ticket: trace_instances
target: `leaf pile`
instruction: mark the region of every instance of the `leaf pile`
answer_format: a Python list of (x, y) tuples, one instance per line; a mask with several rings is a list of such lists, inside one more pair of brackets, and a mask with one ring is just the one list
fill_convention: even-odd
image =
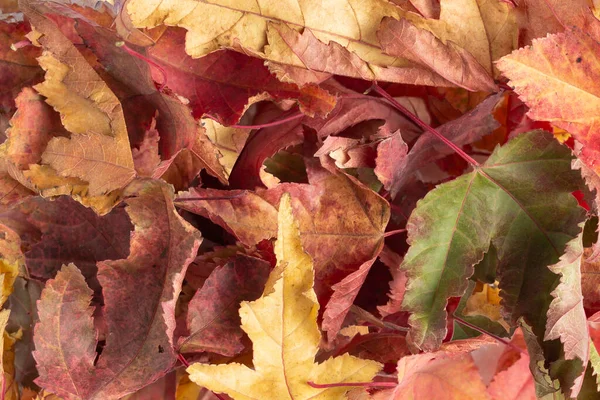
[(375, 399), (600, 399), (600, 301), (598, 219), (600, 204), (600, 12), (589, 0), (383, 0), (246, 2), (239, 0), (15, 1), (0, 1), (0, 386), (2, 399)]

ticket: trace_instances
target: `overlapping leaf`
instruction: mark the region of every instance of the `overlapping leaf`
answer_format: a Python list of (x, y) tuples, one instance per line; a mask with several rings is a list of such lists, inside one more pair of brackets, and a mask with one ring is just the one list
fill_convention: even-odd
[[(42, 163), (47, 164), (46, 168), (30, 169), (28, 177), (43, 194), (66, 194), (74, 191), (74, 186), (87, 184), (84, 195), (92, 197), (97, 197), (122, 188), (134, 178), (135, 174), (126, 126), (121, 105), (116, 97), (103, 80), (98, 76), (72, 43), (61, 33), (55, 23), (43, 16), (38, 9), (32, 8), (27, 1), (22, 1), (21, 6), (36, 30), (41, 36), (37, 39), (44, 49), (43, 55), (37, 60), (46, 72), (45, 81), (35, 86), (36, 90), (46, 98), (46, 102), (61, 114), (62, 123), (71, 134), (71, 138), (57, 137), (51, 139), (42, 155)], [(105, 203), (98, 207), (105, 212), (110, 206)]]
[(492, 242), (498, 250), (498, 272), (505, 315), (512, 321), (523, 315), (539, 330), (545, 328), (546, 312), (551, 301), (549, 297), (557, 278), (546, 266), (558, 261), (568, 241), (575, 237), (583, 214), (570, 194), (577, 186), (580, 180), (570, 167), (571, 157), (550, 135), (535, 131), (518, 137), (502, 148), (498, 148), (485, 164), (474, 171), (431, 191), (419, 204), (409, 219), (408, 226), (410, 248), (404, 259), (402, 268), (406, 270), (409, 280), (403, 303), (404, 308), (413, 313), (410, 318), (412, 343), (421, 348), (434, 349), (439, 346), (446, 333), (445, 305), (449, 297), (463, 295), (467, 285), (467, 278), (473, 274), (473, 266), (481, 260)]
[(347, 387), (314, 388), (308, 385), (309, 381), (323, 383), (368, 381), (378, 372), (380, 364), (346, 355), (331, 358), (317, 365), (314, 360), (317, 351), (320, 335), (316, 321), (318, 310), (318, 303), (313, 289), (314, 273), (310, 257), (303, 251), (297, 226), (292, 213), (290, 195), (284, 195), (279, 206), (278, 223), (278, 241), (276, 247), (278, 266), (273, 272), (269, 280), (273, 282), (272, 288), (268, 285), (261, 298), (253, 302), (242, 302), (240, 308), (242, 327), (253, 342), (253, 370), (237, 362), (226, 365), (210, 365), (194, 364), (187, 369), (191, 379), (198, 384), (220, 393), (227, 393), (235, 399), (266, 398), (308, 399), (312, 398), (339, 399), (348, 391)]
[[(176, 360), (172, 334), (175, 328), (174, 309), (186, 268), (193, 259), (200, 243), (200, 234), (175, 212), (172, 201), (173, 192), (165, 183), (140, 180), (128, 188), (128, 195), (137, 196), (128, 200), (127, 211), (135, 227), (131, 240), (131, 252), (127, 259), (100, 262), (98, 276), (104, 296), (104, 315), (108, 332), (104, 349), (96, 363), (96, 334), (91, 316), (93, 310), (89, 304), (91, 292), (78, 269), (72, 264), (65, 266), (44, 290), (39, 304), (40, 322), (36, 325), (34, 338), (36, 347), (35, 355), (40, 375), (36, 383), (62, 396), (89, 399), (115, 399), (137, 390), (165, 374)], [(124, 286), (136, 290), (122, 290)]]

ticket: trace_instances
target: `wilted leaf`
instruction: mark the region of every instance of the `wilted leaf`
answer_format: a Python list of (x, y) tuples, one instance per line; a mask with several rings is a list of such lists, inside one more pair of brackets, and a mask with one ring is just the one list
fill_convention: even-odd
[(325, 399), (338, 399), (349, 390), (345, 387), (318, 389), (309, 386), (307, 382), (328, 383), (368, 381), (376, 374), (380, 367), (378, 363), (359, 359), (348, 355), (331, 358), (319, 365), (314, 362), (320, 338), (317, 322), (318, 304), (313, 288), (314, 274), (310, 257), (303, 251), (298, 230), (292, 214), (291, 198), (284, 194), (279, 207), (277, 256), (279, 264), (270, 277), (275, 282), (272, 290), (267, 289), (261, 298), (253, 302), (242, 302), (240, 308), (242, 327), (253, 342), (253, 369), (234, 363), (226, 365), (204, 365), (197, 363), (187, 368), (191, 380), (214, 391), (231, 395), (234, 399), (263, 398), (280, 398), (306, 399), (318, 397)]
[(517, 3), (516, 11), (521, 33), (520, 38), (521, 45), (530, 45), (534, 39), (544, 37), (551, 33), (560, 33), (575, 26), (590, 34), (596, 39), (600, 39), (600, 25), (591, 10), (591, 3), (595, 3), (595, 0), (591, 2), (587, 0), (572, 0), (567, 3), (560, 0), (518, 0)]
[[(78, 269), (73, 265), (66, 266), (42, 293), (42, 299), (38, 305), (40, 320), (35, 329), (34, 339), (36, 346), (35, 356), (40, 374), (37, 383), (62, 396), (76, 396), (88, 399), (116, 399), (135, 391), (164, 375), (176, 361), (172, 337), (175, 326), (174, 309), (186, 268), (195, 256), (201, 236), (175, 212), (172, 201), (173, 191), (166, 184), (155, 181), (137, 181), (128, 187), (127, 194), (137, 196), (127, 200), (127, 211), (135, 227), (131, 240), (131, 252), (127, 259), (98, 262), (98, 279), (102, 287), (105, 303), (103, 312), (108, 332), (105, 348), (95, 363), (96, 335), (89, 305), (91, 293)], [(78, 324), (60, 323), (77, 319)], [(73, 344), (74, 336), (80, 339)]]
[[(98, 196), (122, 188), (132, 180), (135, 175), (126, 127), (121, 105), (113, 93), (95, 72), (76, 48), (58, 29), (54, 22), (43, 17), (37, 10), (30, 7), (28, 1), (22, 1), (22, 7), (35, 29), (42, 35), (37, 39), (42, 45), (45, 53), (37, 60), (46, 72), (45, 81), (35, 86), (36, 90), (46, 97), (46, 101), (60, 113), (63, 125), (72, 134), (70, 139), (62, 137), (56, 137), (51, 140), (42, 156), (43, 163), (47, 164), (61, 176), (67, 178), (79, 178), (89, 183), (89, 196)], [(45, 178), (39, 177), (32, 180), (39, 187)]]
[[(185, 2), (156, 2), (148, 4), (135, 0), (126, 7), (135, 26), (151, 28), (161, 24), (174, 25), (184, 28), (191, 32), (186, 41), (186, 52), (194, 57), (201, 57), (221, 48), (233, 48), (268, 60), (280, 78), (304, 83), (323, 81), (322, 73), (307, 79), (307, 73), (297, 73), (301, 69), (307, 69), (311, 72), (346, 75), (366, 80), (393, 81), (407, 83), (444, 85), (444, 78), (432, 81), (424, 69), (408, 60), (387, 55), (380, 49), (376, 34), (383, 17), (401, 18), (407, 17), (434, 31), (443, 41), (452, 40), (467, 48), (479, 62), (486, 61), (484, 66), (491, 74), (491, 62), (512, 50), (516, 37), (516, 23), (510, 16), (508, 6), (500, 3), (485, 2), (480, 6), (476, 0), (464, 0), (459, 6), (469, 24), (454, 24), (458, 29), (449, 29), (449, 25), (455, 23), (454, 10), (449, 1), (443, 5), (440, 21), (427, 20), (384, 1), (377, 0), (359, 2), (352, 4), (335, 1), (320, 5), (317, 10), (311, 2), (295, 1), (283, 6), (258, 6), (246, 4), (232, 4), (218, 1), (207, 4), (193, 0)], [(199, 23), (201, 15), (219, 15), (218, 23)], [(295, 26), (304, 28), (303, 35), (290, 27)], [(485, 22), (490, 26), (487, 32)], [(494, 39), (490, 42), (488, 35)]]
[(123, 209), (116, 209), (107, 215), (100, 217), (91, 210), (62, 195), (56, 201), (48, 201), (38, 197), (30, 198), (0, 217), (0, 221), (10, 226), (24, 238), (27, 238), (25, 257), (29, 273), (37, 278), (48, 279), (53, 277), (63, 264), (76, 263), (90, 285), (94, 290), (99, 289), (96, 277), (97, 268), (96, 263), (101, 260), (126, 258), (129, 254), (129, 238), (132, 227), (128, 217)]
[[(536, 131), (520, 136), (494, 152), (484, 165), (474, 171), (431, 191), (418, 205), (408, 221), (408, 240), (411, 245), (402, 266), (407, 272), (409, 278), (403, 304), (405, 310), (412, 312), (409, 322), (412, 328), (410, 338), (416, 346), (426, 349), (434, 349), (439, 346), (446, 333), (445, 306), (449, 297), (462, 296), (467, 286), (467, 278), (473, 274), (473, 266), (481, 260), (492, 242), (498, 250), (498, 275), (502, 292), (504, 313), (512, 323), (520, 316), (525, 316), (538, 330), (545, 326), (546, 311), (550, 301), (548, 295), (557, 277), (547, 269), (547, 265), (557, 262), (567, 242), (578, 234), (577, 225), (584, 215), (570, 194), (580, 181), (570, 167), (570, 155), (549, 135)], [(522, 290), (533, 286), (537, 290)], [(516, 224), (520, 229), (511, 229)]]
[(238, 313), (240, 301), (252, 301), (260, 297), (270, 271), (270, 266), (268, 262), (253, 257), (238, 255), (233, 261), (215, 269), (194, 296), (188, 305), (187, 320), (187, 328), (191, 334), (179, 339), (179, 351), (183, 353), (201, 352), (206, 351), (229, 356), (233, 356), (244, 349), (244, 345), (241, 341), (244, 335), (240, 327), (240, 321)]
[[(429, 70), (431, 74), (438, 75), (450, 83), (436, 82), (432, 76), (432, 82), (436, 86), (448, 86), (455, 85), (473, 91), (496, 91), (496, 86), (488, 71), (468, 51), (452, 42), (444, 43), (428, 30), (418, 28), (405, 19), (399, 21), (392, 18), (384, 18), (378, 32), (378, 37), (384, 51), (388, 54), (405, 58), (425, 67), (425, 71)], [(428, 75), (425, 72), (421, 72), (421, 78)]]
[(196, 119), (208, 114), (224, 125), (235, 124), (250, 105), (257, 101), (295, 99), (304, 113), (310, 116), (326, 116), (335, 105), (336, 97), (317, 86), (300, 88), (293, 84), (279, 82), (264, 65), (262, 60), (228, 50), (215, 52), (200, 59), (193, 59), (184, 52), (185, 32), (181, 29), (166, 29), (155, 45), (148, 50), (148, 54), (156, 62), (163, 67), (167, 75), (169, 88), (190, 101), (190, 106)]
[(15, 23), (9, 23), (0, 19), (0, 88), (2, 88), (0, 96), (0, 144), (6, 139), (5, 132), (8, 127), (8, 122), (15, 111), (15, 99), (23, 87), (32, 85), (39, 82), (43, 77), (43, 71), (39, 66), (35, 58), (40, 55), (40, 50), (32, 46), (15, 51), (11, 50), (10, 46), (23, 40), (30, 29), (29, 24), (25, 22)]
[[(478, 105), (475, 109), (456, 119), (440, 126), (437, 130), (443, 135), (457, 145), (463, 145), (475, 142), (485, 135), (491, 132), (500, 125), (493, 116), (493, 112), (505, 95), (499, 93), (489, 97)], [(414, 171), (433, 161), (451, 153), (450, 149), (429, 132), (424, 132), (417, 140), (409, 152), (403, 163), (396, 167), (393, 181), (390, 185), (393, 198), (414, 179)]]
[(221, 191), (206, 189), (193, 189), (180, 195), (179, 199), (204, 197), (208, 200), (187, 201), (179, 203), (182, 208), (209, 218), (232, 233), (243, 243), (250, 246), (275, 236), (276, 224), (276, 208), (283, 193), (288, 192), (292, 195), (294, 212), (299, 225), (303, 247), (313, 257), (316, 274), (316, 290), (319, 295), (330, 292), (330, 284), (336, 283), (344, 276), (358, 269), (360, 265), (376, 256), (383, 240), (383, 234), (389, 218), (389, 206), (384, 199), (352, 178), (342, 173), (333, 174), (326, 170), (317, 166), (313, 166), (309, 175), (310, 184), (283, 184), (271, 189), (253, 192), (231, 191)]
[(487, 390), (488, 395), (494, 400), (537, 400), (535, 391), (534, 382), (529, 371), (529, 357), (523, 353), (520, 359), (506, 370), (499, 372), (494, 378)]
[(397, 369), (398, 375), (398, 385), (394, 389), (384, 390), (375, 394), (372, 400), (403, 400), (415, 399), (427, 396), (433, 398), (442, 398), (450, 400), (476, 399), (481, 400), (488, 399), (485, 386), (482, 380), (470, 354), (464, 354), (453, 355), (443, 352), (422, 354), (403, 357), (398, 363)]
[(387, 247), (384, 247), (380, 255), (381, 260), (390, 270), (393, 279), (390, 283), (390, 291), (388, 295), (389, 299), (386, 305), (382, 306), (378, 306), (378, 310), (383, 317), (393, 314), (400, 311), (403, 299), (407, 281), (406, 272), (400, 268), (402, 261), (402, 257)]
[(28, 387), (34, 387), (33, 380), (37, 375), (37, 371), (35, 361), (32, 355), (34, 349), (33, 336), (33, 331), (34, 325), (38, 320), (38, 316), (36, 303), (40, 296), (43, 285), (41, 283), (32, 279), (28, 280), (18, 277), (14, 284), (14, 291), (8, 299), (8, 307), (10, 310), (10, 315), (7, 327), (8, 332), (21, 332), (22, 336), (14, 345), (14, 355), (15, 381), (19, 384)]
[[(568, 243), (565, 253), (557, 264), (549, 266), (550, 270), (561, 277), (558, 286), (550, 293), (554, 298), (549, 307), (544, 340), (560, 339), (564, 347), (564, 357), (568, 360), (580, 359), (583, 368), (588, 364), (589, 350), (589, 336), (586, 316), (583, 306), (583, 299), (581, 287), (581, 268), (583, 253), (582, 234)], [(565, 392), (570, 393), (571, 397), (576, 397), (580, 390), (583, 383), (583, 375), (576, 379), (572, 387), (565, 388)]]
[(505, 76), (507, 76), (522, 100), (530, 107), (528, 114), (532, 119), (547, 121), (568, 132), (583, 145), (580, 157), (591, 169), (598, 173), (597, 161), (600, 157), (600, 148), (593, 133), (599, 117), (600, 101), (600, 88), (596, 85), (598, 70), (594, 67), (600, 54), (600, 44), (586, 33), (578, 29), (574, 29), (562, 33), (550, 35), (546, 38), (534, 40), (532, 45), (518, 50), (499, 61), (498, 66)]
[[(359, 268), (331, 287), (333, 293), (325, 308), (325, 311), (323, 315), (322, 330), (326, 332), (328, 343), (331, 344), (342, 327), (346, 316), (361, 288), (376, 258), (375, 257), (362, 264)], [(380, 250), (375, 252), (379, 253)]]

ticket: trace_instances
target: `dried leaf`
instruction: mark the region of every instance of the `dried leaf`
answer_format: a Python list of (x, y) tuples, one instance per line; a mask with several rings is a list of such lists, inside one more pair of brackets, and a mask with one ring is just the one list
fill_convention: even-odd
[[(98, 263), (98, 279), (102, 286), (105, 305), (103, 311), (108, 331), (106, 346), (95, 363), (96, 334), (91, 316), (93, 310), (89, 305), (91, 292), (78, 269), (74, 265), (64, 266), (60, 273), (47, 286), (38, 305), (40, 320), (35, 329), (34, 339), (36, 346), (35, 356), (40, 374), (36, 383), (62, 396), (90, 399), (116, 399), (135, 391), (164, 375), (172, 366), (175, 361), (172, 336), (175, 328), (174, 310), (185, 271), (195, 255), (200, 242), (200, 235), (175, 212), (172, 201), (173, 191), (166, 184), (155, 181), (137, 181), (128, 188), (128, 194), (138, 196), (127, 200), (127, 211), (136, 227), (131, 238), (131, 252), (127, 259)], [(73, 317), (77, 320), (77, 324), (70, 322)], [(135, 289), (123, 291), (124, 287)]]
[(247, 256), (237, 255), (234, 261), (218, 267), (212, 272), (200, 290), (198, 290), (188, 305), (187, 320), (187, 325), (190, 335), (179, 339), (179, 351), (183, 353), (201, 352), (206, 351), (229, 356), (234, 356), (245, 348), (241, 340), (244, 334), (240, 328), (240, 320), (238, 314), (239, 302), (244, 301), (254, 301), (261, 295), (270, 270), (270, 265), (266, 261)]
[(398, 385), (394, 389), (384, 390), (375, 394), (372, 400), (408, 400), (426, 394), (435, 398), (442, 398), (450, 400), (475, 399), (489, 399), (483, 382), (470, 354), (459, 354), (453, 356), (443, 352), (437, 353), (421, 354), (404, 357), (399, 362), (397, 367), (398, 375)]
[[(569, 360), (580, 359), (583, 369), (588, 364), (589, 352), (589, 336), (586, 316), (583, 306), (583, 297), (581, 293), (581, 268), (583, 253), (582, 234), (567, 244), (565, 253), (557, 264), (549, 266), (550, 270), (561, 277), (558, 286), (550, 293), (554, 298), (549, 307), (544, 340), (560, 339), (564, 347), (564, 359)], [(565, 392), (570, 393), (570, 397), (576, 397), (581, 389), (584, 379), (583, 375), (575, 380), (572, 387), (565, 388)]]
[(315, 364), (314, 359), (317, 352), (320, 335), (316, 322), (318, 305), (313, 286), (313, 272), (311, 259), (302, 249), (298, 228), (292, 214), (291, 198), (284, 194), (279, 207), (278, 222), (279, 228), (277, 250), (278, 266), (271, 275), (276, 280), (272, 291), (264, 293), (261, 298), (253, 302), (242, 302), (240, 308), (241, 325), (254, 343), (253, 369), (234, 363), (226, 365), (204, 365), (197, 363), (187, 369), (191, 380), (216, 392), (227, 393), (235, 399), (285, 397), (297, 399), (321, 398), (326, 399), (338, 399), (349, 390), (343, 386), (321, 389), (312, 388), (307, 382), (314, 381), (321, 384), (370, 380), (380, 368), (380, 364), (346, 355), (331, 358), (320, 364)]

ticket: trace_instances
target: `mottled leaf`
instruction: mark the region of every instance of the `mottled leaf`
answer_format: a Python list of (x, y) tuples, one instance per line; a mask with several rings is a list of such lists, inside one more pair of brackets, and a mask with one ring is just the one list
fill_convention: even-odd
[(463, 295), (467, 287), (467, 278), (473, 274), (473, 266), (481, 260), (492, 242), (498, 251), (498, 272), (505, 316), (513, 323), (520, 316), (525, 316), (537, 331), (545, 327), (546, 312), (551, 301), (549, 295), (558, 277), (547, 269), (548, 265), (557, 262), (567, 242), (578, 234), (578, 225), (584, 215), (570, 194), (582, 182), (570, 168), (571, 159), (569, 153), (550, 136), (539, 131), (520, 136), (495, 151), (485, 164), (474, 171), (442, 185), (429, 193), (417, 206), (408, 222), (408, 240), (411, 245), (402, 265), (409, 277), (403, 307), (412, 313), (409, 321), (412, 328), (410, 338), (416, 346), (426, 349), (434, 349), (439, 346), (446, 333), (445, 306), (449, 297)]
[(243, 333), (240, 327), (240, 321), (238, 313), (240, 301), (254, 301), (262, 294), (270, 269), (269, 262), (248, 256), (238, 255), (233, 261), (215, 269), (194, 296), (188, 305), (187, 318), (187, 327), (190, 333), (187, 337), (180, 338), (178, 346), (181, 353), (201, 352), (205, 351), (229, 356), (233, 356), (244, 349), (242, 341)]

